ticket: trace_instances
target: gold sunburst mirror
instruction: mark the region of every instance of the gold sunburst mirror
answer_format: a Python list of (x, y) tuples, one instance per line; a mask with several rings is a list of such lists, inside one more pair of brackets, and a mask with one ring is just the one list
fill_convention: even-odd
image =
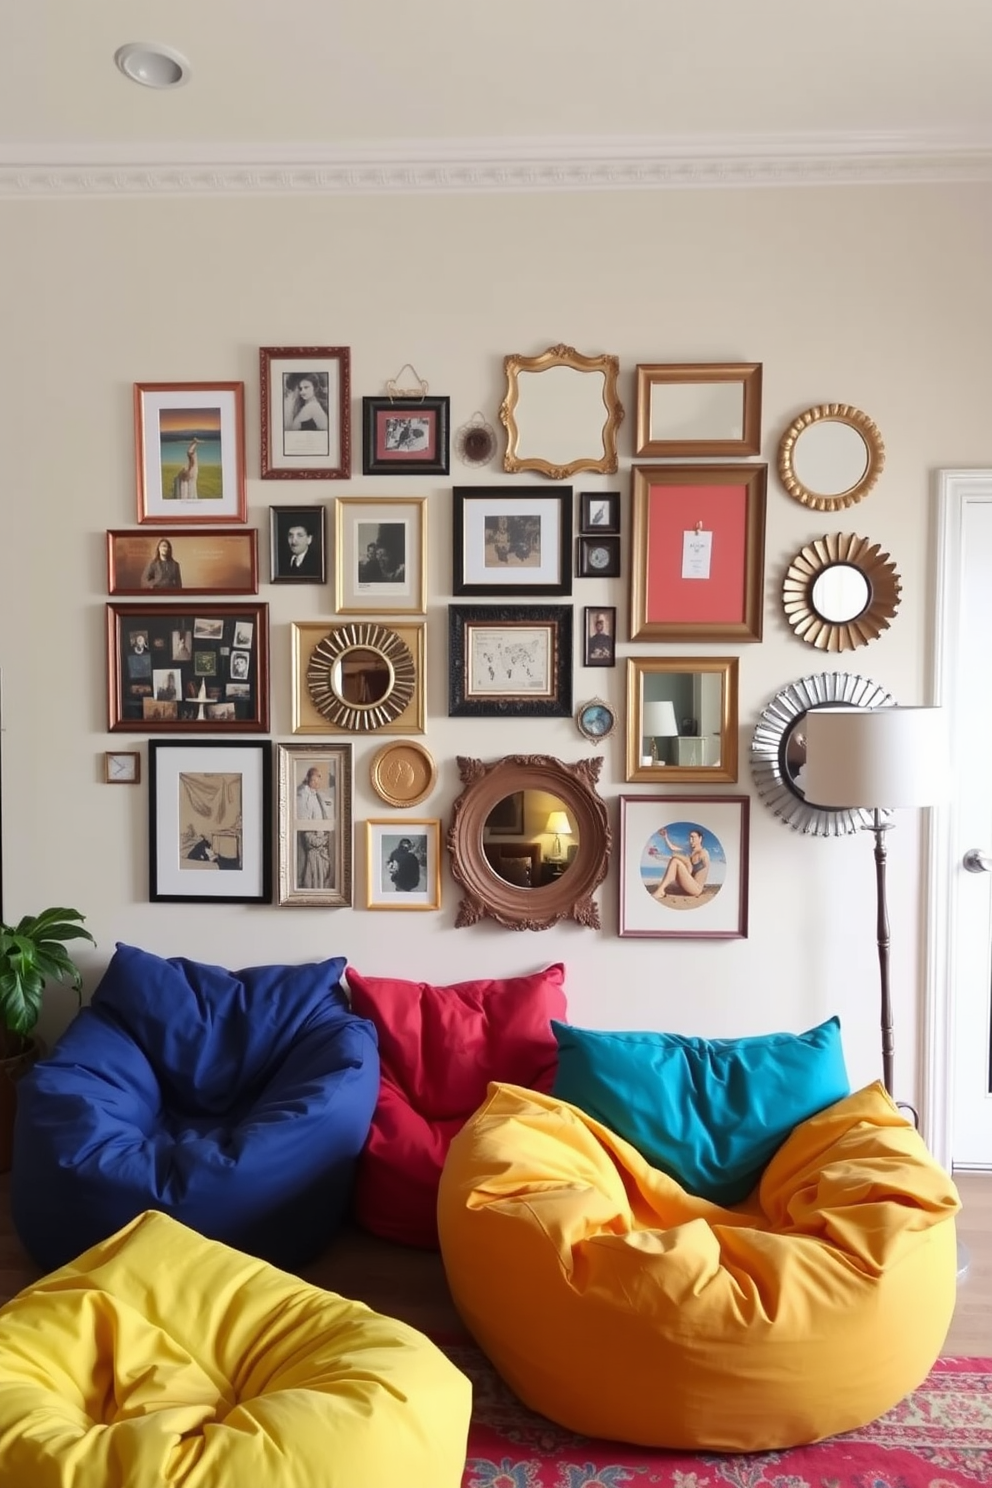
[(306, 671), (306, 682), (312, 704), (334, 727), (351, 732), (375, 731), (398, 719), (413, 698), (416, 685), (416, 666), (410, 649), (394, 630), (378, 624), (363, 623), (337, 627), (326, 634), (312, 649)]
[(830, 511), (842, 509), (863, 499), (875, 484), (884, 464), (884, 447), (878, 427), (864, 412), (850, 405), (833, 403), (811, 407), (800, 414), (783, 434), (779, 445), (778, 470), (781, 481), (790, 496), (814, 510)]
[(834, 653), (852, 650), (877, 638), (891, 623), (901, 599), (901, 579), (889, 555), (867, 539), (854, 534), (830, 533), (802, 548), (789, 565), (783, 585), (783, 605), (786, 617), (798, 637), (819, 650)]

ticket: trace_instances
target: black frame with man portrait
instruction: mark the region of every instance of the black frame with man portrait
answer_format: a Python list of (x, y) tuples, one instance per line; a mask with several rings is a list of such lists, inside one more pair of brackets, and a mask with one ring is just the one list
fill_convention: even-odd
[(403, 475), (448, 474), (450, 466), (449, 398), (445, 396), (425, 397), (363, 397), (363, 474)]
[[(323, 506), (292, 507), (279, 505), (270, 507), (270, 582), (295, 584), (326, 583), (326, 531), (325, 510)], [(292, 565), (293, 552), (289, 542), (290, 530), (301, 526), (309, 532), (311, 539), (301, 567), (297, 568)]]
[[(583, 663), (586, 667), (616, 667), (616, 606), (586, 606), (584, 610), (583, 634), (584, 638)], [(602, 633), (609, 638), (609, 648), (597, 644), (598, 633), (596, 629), (596, 620), (598, 616), (604, 616), (604, 629)]]

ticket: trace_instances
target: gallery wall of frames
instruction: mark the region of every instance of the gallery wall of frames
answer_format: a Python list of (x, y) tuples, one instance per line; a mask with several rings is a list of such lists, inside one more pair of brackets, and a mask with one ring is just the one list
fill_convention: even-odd
[[(361, 395), (361, 426), (354, 428), (349, 346), (260, 347), (258, 358), (258, 478), (279, 483), (264, 526), (248, 526), (244, 382), (134, 383), (135, 525), (106, 532), (107, 728), (139, 747), (106, 751), (106, 783), (148, 786), (149, 900), (439, 912), (446, 854), (465, 898), (451, 905), (453, 926), (484, 913), (511, 927), (545, 928), (563, 918), (601, 929), (594, 891), (615, 882), (620, 937), (742, 938), (748, 935), (749, 771), (759, 802), (794, 830), (828, 836), (858, 830), (858, 813), (825, 810), (804, 799), (804, 718), (811, 707), (892, 702), (872, 680), (839, 669), (842, 654), (868, 645), (897, 619), (902, 580), (880, 534), (848, 531), (846, 512), (869, 496), (884, 468), (884, 439), (870, 416), (849, 403), (814, 404), (775, 430), (776, 463), (764, 464), (761, 362), (636, 363), (633, 408), (621, 404), (619, 358), (559, 345), (503, 357), (503, 401), (452, 429), (449, 398), (421, 380)], [(449, 819), (429, 813), (438, 778), (426, 684), (426, 615), (441, 590), (447, 614), (446, 716), (491, 720), (491, 759), (501, 764), (497, 799), (487, 763), (458, 758), (464, 789)], [(755, 727), (747, 752), (739, 746), (738, 671), (742, 648), (761, 645), (770, 589), (795, 640), (808, 647)], [(549, 756), (514, 753), (514, 719), (573, 718), (577, 746), (593, 753), (613, 738), (624, 762), (617, 841), (601, 808), (595, 759), (578, 772)], [(274, 659), (265, 586), (321, 586), (324, 620), (292, 620), (289, 653)], [(777, 574), (765, 564), (768, 501), (798, 501), (810, 515), (807, 539)], [(382, 814), (353, 822), (354, 743), (382, 735), (368, 777)], [(356, 472), (390, 479), (390, 493), (312, 497), (313, 481), (349, 481)], [(291, 695), (291, 741), (270, 738), (270, 695), (276, 685)], [(622, 707), (589, 687), (588, 674), (623, 667)], [(586, 602), (583, 584), (606, 578), (617, 603)], [(364, 876), (355, 872), (355, 838), (363, 841)], [(632, 450), (621, 469), (621, 432)]]

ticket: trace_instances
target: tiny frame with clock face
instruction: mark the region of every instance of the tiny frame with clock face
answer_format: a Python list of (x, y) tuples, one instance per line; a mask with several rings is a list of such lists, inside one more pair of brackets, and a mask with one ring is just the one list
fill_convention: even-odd
[(487, 597), (570, 596), (573, 490), (571, 486), (550, 493), (545, 487), (459, 486), (453, 487), (453, 595)]
[(580, 535), (578, 539), (577, 558), (577, 576), (582, 577), (619, 577), (621, 572), (620, 541), (618, 536)]
[(599, 697), (595, 697), (579, 706), (575, 718), (576, 725), (579, 731), (586, 739), (596, 743), (614, 734), (617, 724), (616, 715), (611, 705)]
[(104, 755), (104, 782), (112, 784), (138, 784), (140, 780), (140, 754), (136, 751), (106, 751)]

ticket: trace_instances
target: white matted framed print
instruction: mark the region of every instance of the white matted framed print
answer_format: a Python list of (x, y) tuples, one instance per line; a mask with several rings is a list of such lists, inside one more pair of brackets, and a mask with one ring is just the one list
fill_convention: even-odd
[(453, 595), (525, 598), (529, 595), (571, 595), (572, 488), (568, 486), (550, 494), (544, 487), (453, 487)]
[(399, 498), (349, 497), (338, 497), (335, 503), (335, 611), (339, 614), (377, 613), (382, 614), (424, 614), (426, 605), (425, 589), (427, 504), (425, 497)]
[(745, 796), (621, 795), (619, 935), (633, 937), (688, 938), (747, 938), (748, 898), (749, 798)]
[(135, 383), (134, 404), (137, 513), (138, 523), (244, 523), (247, 519), (244, 447), (244, 382), (206, 382), (202, 383)]
[(260, 351), (261, 436), (261, 475), (263, 479), (348, 479), (351, 473), (350, 413), (350, 347), (262, 347)]
[(352, 744), (278, 744), (278, 904), (334, 908), (352, 904)]
[(268, 903), (271, 898), (271, 744), (268, 740), (231, 742), (220, 740), (186, 742), (149, 740), (149, 897), (152, 902), (234, 901)]
[(436, 910), (440, 908), (440, 819), (393, 818), (388, 820), (370, 819), (366, 821), (367, 908), (377, 910)]

